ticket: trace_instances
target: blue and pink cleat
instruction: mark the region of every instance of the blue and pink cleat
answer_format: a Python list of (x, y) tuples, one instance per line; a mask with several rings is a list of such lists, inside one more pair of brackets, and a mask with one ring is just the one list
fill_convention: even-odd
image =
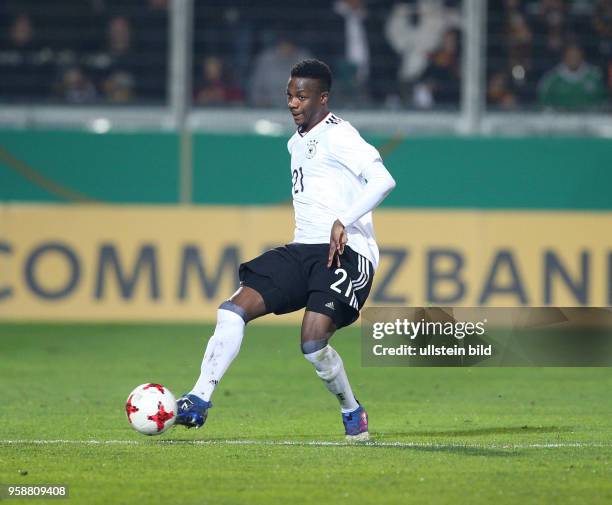
[(352, 412), (342, 414), (342, 419), (345, 429), (346, 440), (353, 442), (364, 441), (369, 440), (368, 425), (368, 416), (366, 411), (361, 404), (357, 409)]

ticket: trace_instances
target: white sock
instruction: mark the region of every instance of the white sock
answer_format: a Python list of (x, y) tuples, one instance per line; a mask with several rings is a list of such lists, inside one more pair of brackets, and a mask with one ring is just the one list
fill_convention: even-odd
[(201, 366), (201, 373), (191, 392), (206, 401), (210, 401), (213, 392), (231, 363), (238, 354), (244, 334), (245, 323), (241, 316), (229, 310), (219, 309), (217, 313), (217, 323), (213, 336), (209, 339)]
[(304, 354), (304, 357), (314, 365), (317, 375), (322, 379), (328, 390), (338, 398), (343, 413), (347, 413), (356, 410), (359, 406), (354, 396), (345, 371), (342, 360), (338, 354), (331, 346), (328, 345), (323, 348), (312, 353)]

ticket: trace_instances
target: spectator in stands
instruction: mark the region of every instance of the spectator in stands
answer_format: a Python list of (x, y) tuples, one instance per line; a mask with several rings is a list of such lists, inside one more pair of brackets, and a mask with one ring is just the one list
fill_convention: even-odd
[(132, 74), (121, 70), (113, 71), (103, 82), (103, 90), (105, 98), (108, 102), (118, 104), (124, 104), (133, 101), (134, 97), (134, 90), (135, 84)]
[(48, 96), (50, 89), (50, 83), (53, 79), (53, 73), (49, 76), (49, 71), (54, 72), (54, 68), (49, 69), (49, 65), (41, 57), (44, 48), (39, 44), (38, 33), (30, 15), (20, 11), (10, 21), (0, 39), (0, 96), (24, 100), (39, 96)]
[[(506, 12), (505, 29), (505, 45), (507, 48), (507, 65), (508, 73), (512, 80), (511, 86), (522, 103), (532, 102), (536, 99), (535, 92), (537, 77), (534, 72), (532, 55), (533, 51), (533, 33), (525, 15), (518, 7), (518, 2), (516, 2), (515, 7), (510, 9)], [(507, 1), (507, 5), (512, 3)]]
[(228, 77), (221, 59), (214, 56), (209, 56), (202, 59), (200, 82), (196, 83), (195, 92), (195, 103), (202, 105), (212, 105), (235, 104), (241, 103), (243, 98), (241, 90), (237, 86), (233, 85), (231, 81)]
[(455, 30), (449, 30), (444, 35), (440, 46), (432, 54), (422, 78), (416, 86), (413, 98), (414, 105), (420, 108), (426, 108), (436, 105), (448, 107), (458, 107), (460, 97), (460, 71), (459, 48), (459, 32)]
[(335, 63), (335, 74), (338, 78), (337, 87), (339, 96), (346, 97), (354, 97), (357, 101), (361, 101), (367, 97), (367, 81), (370, 71), (370, 53), (366, 28), (365, 24), (368, 14), (363, 0), (337, 0), (333, 7), (333, 12), (341, 18), (343, 27), (341, 31), (344, 39), (341, 44), (344, 50), (341, 59)]
[(508, 42), (509, 59), (511, 65), (520, 65), (526, 67), (530, 66), (531, 60), (532, 42), (533, 38), (531, 29), (524, 14), (517, 10), (507, 12), (506, 21), (506, 34)]
[(168, 7), (168, 0), (148, 0), (148, 5), (150, 10), (159, 11), (167, 11)]
[(25, 13), (19, 13), (14, 19), (9, 30), (9, 46), (10, 48), (22, 51), (30, 50), (34, 49), (34, 28), (30, 16)]
[(607, 84), (608, 90), (612, 95), (612, 0), (598, 0), (593, 11), (592, 20), (592, 24), (596, 38), (595, 45), (599, 65), (605, 77)]
[(511, 79), (506, 71), (501, 70), (494, 73), (493, 74), (489, 81), (487, 91), (487, 103), (496, 108), (508, 110), (516, 109), (517, 99), (511, 85)]
[(541, 106), (564, 110), (593, 110), (602, 108), (606, 103), (607, 95), (603, 82), (600, 69), (585, 62), (582, 49), (575, 44), (569, 44), (564, 51), (562, 62), (556, 67), (544, 76), (539, 86), (539, 99)]
[(85, 75), (80, 67), (75, 66), (67, 69), (62, 74), (61, 79), (57, 87), (57, 94), (60, 100), (69, 104), (86, 104), (94, 102), (98, 96), (93, 82)]
[(138, 59), (132, 48), (132, 31), (130, 22), (126, 16), (115, 16), (108, 22), (106, 46), (103, 53), (104, 61), (103, 77), (100, 86), (107, 100), (111, 102), (124, 103), (131, 101), (134, 97), (134, 90), (136, 83), (136, 71), (139, 64)]
[(286, 83), (288, 70), (297, 62), (311, 57), (307, 50), (296, 46), (285, 33), (278, 36), (276, 44), (269, 48), (265, 49), (256, 57), (250, 91), (250, 101), (252, 105), (259, 107), (286, 107), (287, 103), (284, 83)]
[(130, 22), (125, 16), (116, 16), (110, 20), (108, 25), (107, 40), (108, 45), (107, 48), (112, 57), (119, 58), (127, 54), (131, 51), (132, 33)]
[(443, 0), (419, 0), (416, 9), (405, 3), (397, 3), (393, 6), (385, 27), (386, 36), (392, 48), (400, 55), (402, 59), (398, 74), (400, 94), (405, 104), (412, 101), (414, 84), (420, 79), (427, 67), (429, 54), (439, 46), (446, 32), (450, 29), (460, 26), (461, 20), (459, 13), (456, 9), (445, 7)]
[(231, 77), (243, 90), (248, 87), (248, 83), (252, 77), (254, 58), (257, 53), (255, 46), (261, 26), (271, 30), (271, 24), (277, 22), (275, 18), (282, 16), (286, 24), (295, 17), (289, 12), (289, 6), (283, 4), (282, 9), (275, 8), (272, 4), (265, 2), (246, 2), (242, 0), (225, 0), (212, 6), (212, 2), (208, 0), (199, 0), (194, 3), (195, 26), (204, 29), (196, 29), (194, 35), (194, 54), (213, 54), (218, 56), (222, 59), (225, 71), (231, 73)]
[(537, 72), (538, 78), (551, 68), (553, 62), (557, 62), (562, 59), (564, 47), (569, 41), (569, 31), (566, 6), (563, 0), (541, 0), (538, 14), (536, 17), (536, 27), (535, 32), (537, 36), (535, 43), (535, 47), (538, 51), (535, 55), (535, 60), (538, 65)]

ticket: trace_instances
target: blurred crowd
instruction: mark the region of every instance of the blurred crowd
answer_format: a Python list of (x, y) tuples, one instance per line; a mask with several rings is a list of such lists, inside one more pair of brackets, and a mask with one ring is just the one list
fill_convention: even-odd
[(121, 1), (117, 0), (59, 0), (52, 2), (32, 0), (3, 0), (0, 4), (0, 29), (2, 33), (0, 44), (0, 99), (5, 102), (88, 104), (103, 103), (118, 104), (163, 101), (166, 91), (166, 79), (168, 36), (167, 16), (168, 0)]
[(488, 80), (487, 99), (489, 106), (501, 109), (517, 109), (532, 105), (563, 110), (601, 110), (608, 106), (612, 90), (612, 0), (540, 0), (536, 1), (506, 0), (490, 0), (488, 22)]
[[(424, 109), (457, 109), (461, 97), (461, 0), (310, 0), (306, 4), (273, 0), (195, 0), (194, 24), (193, 101), (198, 106), (225, 106), (285, 107), (284, 91), (288, 70), (295, 61), (312, 56), (329, 62), (334, 72), (334, 102), (336, 106)], [(160, 103), (166, 101), (169, 24), (169, 0), (4, 0), (0, 5), (0, 102), (9, 103), (119, 104)], [(612, 90), (612, 0), (489, 0), (487, 17), (486, 80), (487, 103), (490, 107), (508, 110), (541, 107), (568, 110), (606, 110)]]

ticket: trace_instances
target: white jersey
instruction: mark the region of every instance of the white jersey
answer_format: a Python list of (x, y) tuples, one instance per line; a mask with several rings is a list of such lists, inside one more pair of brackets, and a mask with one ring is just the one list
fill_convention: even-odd
[[(336, 219), (348, 209), (351, 204), (364, 188), (366, 181), (363, 175), (363, 169), (381, 160), (379, 152), (362, 138), (355, 128), (332, 113), (328, 115), (303, 136), (298, 130), (288, 142), (288, 149), (291, 156), (292, 191), (295, 216), (295, 225), (294, 242), (311, 244), (318, 243), (329, 244), (332, 225)], [(370, 261), (376, 269), (379, 259), (379, 251), (376, 243), (372, 218), (373, 213), (369, 212), (345, 228), (348, 240), (347, 245)]]

